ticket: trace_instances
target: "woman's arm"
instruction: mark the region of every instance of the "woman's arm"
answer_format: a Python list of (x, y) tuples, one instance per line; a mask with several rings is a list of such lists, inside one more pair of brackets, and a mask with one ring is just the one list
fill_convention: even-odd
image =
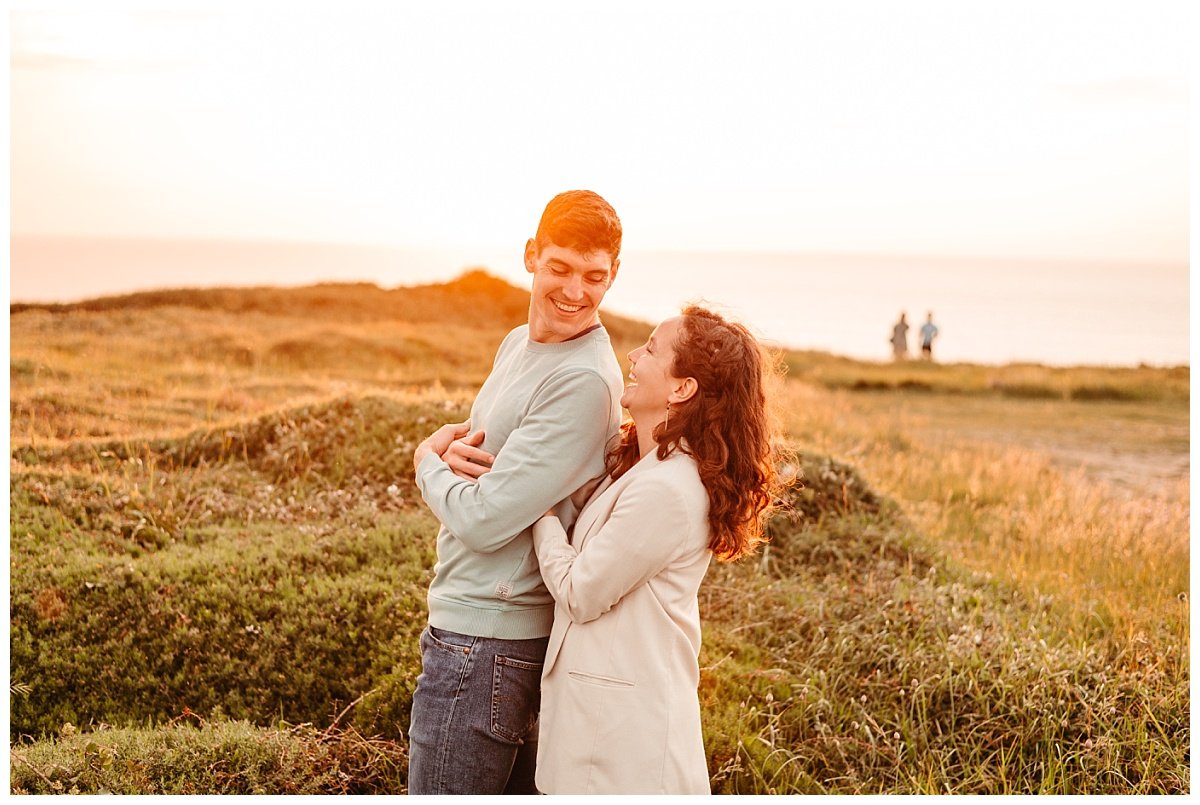
[(552, 596), (576, 623), (591, 621), (608, 611), (628, 593), (644, 584), (671, 562), (688, 539), (694, 515), (689, 513), (678, 490), (662, 479), (649, 478), (637, 480), (622, 492), (608, 520), (598, 532), (589, 537), (582, 551), (569, 544), (558, 517), (544, 515), (533, 527), (533, 540), (542, 576)]

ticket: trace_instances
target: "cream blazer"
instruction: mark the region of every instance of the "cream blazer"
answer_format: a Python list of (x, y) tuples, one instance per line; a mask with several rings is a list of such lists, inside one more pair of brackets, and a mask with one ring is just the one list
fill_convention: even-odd
[(710, 562), (707, 496), (693, 458), (677, 452), (660, 462), (653, 451), (616, 481), (606, 478), (581, 510), (569, 540), (557, 517), (544, 517), (534, 525), (533, 540), (542, 576), (557, 604), (543, 672), (536, 783), (543, 793), (711, 793), (700, 722), (698, 653), (702, 642), (697, 593)]

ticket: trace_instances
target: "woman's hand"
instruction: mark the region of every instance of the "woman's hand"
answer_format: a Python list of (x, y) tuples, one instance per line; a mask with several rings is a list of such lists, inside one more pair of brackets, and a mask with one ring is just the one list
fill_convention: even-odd
[(572, 503), (577, 511), (581, 511), (596, 489), (604, 479), (606, 475), (602, 475), (587, 482), (583, 485), (570, 496)]

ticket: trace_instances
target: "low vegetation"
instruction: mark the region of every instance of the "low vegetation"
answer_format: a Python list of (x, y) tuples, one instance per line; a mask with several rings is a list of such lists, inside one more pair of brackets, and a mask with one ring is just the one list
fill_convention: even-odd
[(1164, 367), (1051, 367), (1038, 364), (1014, 364), (987, 366), (961, 363), (949, 364), (913, 360), (898, 364), (863, 361), (816, 352), (791, 351), (785, 355), (790, 377), (834, 389), (846, 389), (855, 391), (936, 393), (956, 395), (980, 395), (1039, 400), (1188, 400), (1190, 390), (1190, 368), (1186, 366)]
[[(14, 309), (12, 324), (12, 442), (10, 502), (10, 784), (14, 793), (397, 793), (405, 791), (407, 725), (436, 526), (411, 483), (411, 448), (436, 424), (462, 418), (508, 320), (524, 316), (519, 292), (475, 275), (458, 282), (486, 289), (473, 325), (453, 303), (455, 283), (419, 291), (443, 305), (431, 319), (384, 309), (403, 295), (366, 286), (171, 293), (155, 302), (110, 301), (76, 309)], [(1184, 793), (1190, 789), (1186, 398), (1168, 370), (1054, 370), (1035, 382), (1062, 388), (1163, 386), (1114, 399), (1087, 399), (1076, 394), (1008, 396), (974, 378), (1019, 369), (853, 364), (840, 375), (888, 385), (863, 389), (827, 374), (842, 359), (791, 353), (781, 412), (799, 475), (765, 550), (741, 563), (714, 565), (702, 589), (701, 699), (713, 791), (723, 793)], [(1183, 475), (1125, 488), (1097, 475), (1103, 461), (1070, 469), (1071, 435), (1104, 431), (1120, 455), (1184, 456)], [(650, 328), (622, 321), (619, 338), (635, 342)], [(1136, 415), (1143, 428), (1130, 437), (1116, 423)], [(916, 373), (937, 382), (898, 389)], [(495, 318), (488, 302), (514, 298)]]
[(210, 722), (188, 711), (158, 729), (107, 729), (84, 733), (66, 724), (58, 737), (13, 754), (14, 793), (70, 794), (89, 793), (120, 795), (385, 794), (401, 789), (406, 762), (405, 747), (394, 741), (365, 737), (353, 729), (317, 729), (310, 725), (257, 727), (247, 722), (222, 719)]

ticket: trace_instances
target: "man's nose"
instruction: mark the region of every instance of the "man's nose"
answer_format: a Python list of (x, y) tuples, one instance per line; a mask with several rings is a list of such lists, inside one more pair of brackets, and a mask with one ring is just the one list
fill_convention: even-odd
[(577, 276), (572, 275), (566, 282), (563, 287), (563, 293), (568, 299), (575, 300), (583, 299), (582, 286), (582, 280)]

